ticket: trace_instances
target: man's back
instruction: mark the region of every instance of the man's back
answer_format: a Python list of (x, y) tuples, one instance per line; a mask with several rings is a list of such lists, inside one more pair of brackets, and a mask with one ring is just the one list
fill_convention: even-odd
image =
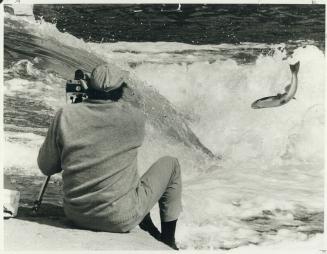
[[(56, 116), (53, 125), (49, 130), (48, 135), (55, 135), (56, 144), (58, 149), (63, 173), (64, 195), (64, 206), (66, 214), (76, 220), (107, 219), (109, 211), (115, 202), (137, 186), (139, 178), (137, 172), (137, 149), (142, 143), (144, 136), (144, 118), (143, 113), (124, 102), (116, 102), (101, 100), (86, 100), (84, 103), (68, 105), (59, 111)], [(48, 157), (42, 155), (42, 149), (48, 155), (52, 145), (47, 146), (46, 141), (44, 147), (40, 149), (39, 160), (40, 169), (46, 173)]]

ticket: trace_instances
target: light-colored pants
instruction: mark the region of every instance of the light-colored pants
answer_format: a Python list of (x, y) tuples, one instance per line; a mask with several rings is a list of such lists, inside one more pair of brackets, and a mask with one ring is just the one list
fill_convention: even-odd
[(182, 210), (181, 195), (182, 189), (181, 172), (179, 163), (177, 159), (169, 156), (165, 156), (156, 161), (140, 179), (140, 183), (136, 191), (141, 211), (139, 211), (139, 216), (125, 226), (123, 231), (129, 231), (140, 223), (148, 212), (154, 207), (157, 202), (159, 202), (160, 216), (162, 222), (169, 222), (178, 219), (179, 215)]

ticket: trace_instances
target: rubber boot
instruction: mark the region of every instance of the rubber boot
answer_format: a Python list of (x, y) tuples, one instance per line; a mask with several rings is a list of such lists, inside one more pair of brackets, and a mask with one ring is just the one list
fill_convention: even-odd
[(173, 220), (175, 221), (165, 222), (161, 222), (161, 232), (162, 230), (161, 237), (161, 241), (175, 250), (179, 250), (180, 249), (176, 246), (175, 237), (175, 233), (177, 220)]
[(139, 226), (142, 230), (146, 231), (156, 239), (160, 241), (161, 239), (161, 235), (159, 231), (153, 223), (149, 212), (144, 218), (142, 221), (139, 225)]

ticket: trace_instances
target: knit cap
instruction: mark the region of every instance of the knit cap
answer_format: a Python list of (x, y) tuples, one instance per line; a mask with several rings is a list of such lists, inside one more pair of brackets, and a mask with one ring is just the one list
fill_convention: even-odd
[(95, 90), (100, 91), (108, 92), (113, 90), (119, 88), (122, 84), (127, 78), (128, 74), (128, 72), (114, 65), (105, 64), (101, 65), (100, 65), (93, 69), (90, 79), (89, 86)]

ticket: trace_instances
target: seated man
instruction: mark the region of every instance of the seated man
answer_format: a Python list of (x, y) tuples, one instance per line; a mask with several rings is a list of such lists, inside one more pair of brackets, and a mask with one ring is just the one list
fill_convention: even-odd
[[(176, 250), (175, 237), (176, 222), (182, 209), (181, 202), (181, 176), (180, 167), (177, 159), (172, 157), (164, 157), (155, 162), (145, 174), (140, 178), (137, 171), (137, 149), (142, 145), (145, 129), (145, 117), (142, 111), (131, 104), (126, 95), (131, 89), (125, 82), (126, 72), (114, 66), (100, 65), (92, 71), (88, 85), (88, 98), (81, 103), (67, 105), (59, 110), (51, 123), (45, 140), (39, 151), (38, 164), (41, 171), (48, 176), (62, 171), (64, 199), (64, 209), (66, 216), (78, 226), (88, 229), (112, 232), (128, 232), (138, 225), (155, 237)], [(153, 224), (150, 215), (150, 211), (157, 202), (159, 202), (161, 225), (161, 234)]]

